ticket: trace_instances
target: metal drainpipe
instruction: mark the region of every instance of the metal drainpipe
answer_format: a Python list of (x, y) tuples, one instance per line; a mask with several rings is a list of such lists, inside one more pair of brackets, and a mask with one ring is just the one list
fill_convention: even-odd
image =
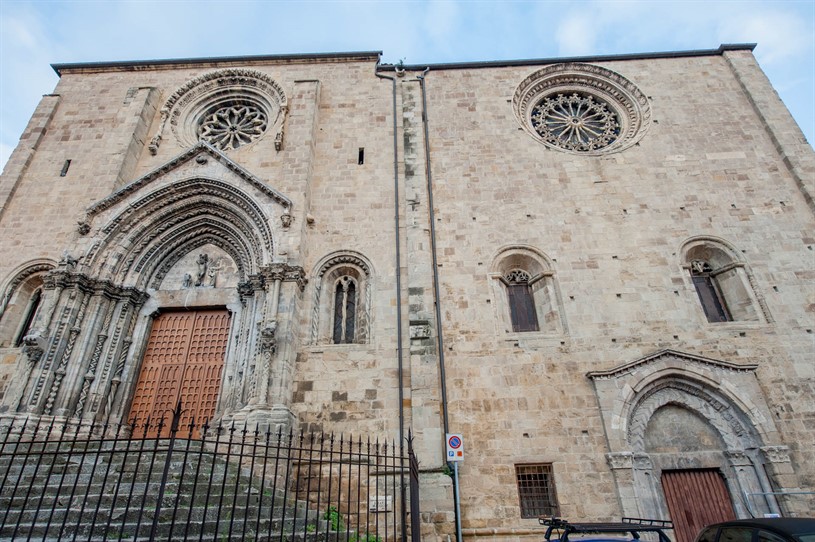
[(400, 451), (403, 455), (405, 437), (404, 428), (403, 353), (402, 338), (402, 314), (401, 291), (401, 264), (400, 241), (400, 227), (399, 212), (400, 206), (398, 182), (398, 143), (396, 95), (396, 78), (382, 75), (378, 72), (379, 61), (375, 68), (375, 74), (378, 78), (391, 80), (392, 86), (393, 141), (394, 209), (395, 239), (395, 256), (397, 323), (397, 339), (399, 414)]
[[(384, 79), (389, 79), (392, 84), (393, 143), (394, 187), (394, 202), (396, 289), (397, 323), (397, 350), (398, 366), (399, 430), (400, 456), (404, 458), (404, 443), (405, 439), (404, 426), (404, 410), (402, 326), (401, 279), (400, 225), (399, 216), (400, 205), (398, 183), (398, 152), (396, 92), (396, 78), (382, 75), (378, 72), (379, 60), (375, 67), (375, 76)], [(406, 489), (403, 478), (401, 485), (401, 508), (402, 524), (407, 525), (406, 494)], [(402, 542), (406, 542), (406, 529), (402, 528)]]
[[(420, 84), (422, 96), (422, 119), (424, 131), (424, 144), (430, 228), (434, 294), (440, 378), (441, 394), (441, 401), (444, 431), (445, 435), (449, 432), (449, 426), (446, 381), (444, 350), (440, 301), (440, 294), (435, 227), (435, 217), (430, 156), (429, 135), (427, 100), (425, 84), (425, 77), (431, 68), (427, 67), (417, 78)], [(446, 445), (442, 444), (444, 450)]]
[[(444, 350), (440, 302), (440, 294), (435, 225), (435, 217), (430, 155), (427, 97), (425, 83), (425, 77), (431, 68), (427, 67), (417, 78), (420, 84), (422, 99), (422, 119), (424, 131), (424, 142), (428, 200), (430, 227), (436, 322), (442, 407), (445, 443), (442, 446), (443, 455), (446, 450), (446, 436), (449, 432), (448, 412)], [(457, 542), (462, 542), (459, 484), (458, 486), (458, 471), (456, 463), (455, 468), (454, 493), (453, 497), (454, 501), (456, 536)]]

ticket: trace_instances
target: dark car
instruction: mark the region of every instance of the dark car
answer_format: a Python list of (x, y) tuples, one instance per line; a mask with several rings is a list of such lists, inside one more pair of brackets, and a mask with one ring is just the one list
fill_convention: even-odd
[(641, 533), (652, 533), (659, 542), (671, 542), (664, 530), (672, 529), (672, 522), (663, 520), (634, 518), (622, 518), (622, 522), (580, 523), (572, 523), (561, 518), (540, 518), (539, 522), (547, 527), (544, 537), (547, 542), (641, 542), (640, 537)]
[(734, 520), (710, 525), (702, 529), (695, 542), (815, 542), (815, 518), (760, 518), (756, 519)]

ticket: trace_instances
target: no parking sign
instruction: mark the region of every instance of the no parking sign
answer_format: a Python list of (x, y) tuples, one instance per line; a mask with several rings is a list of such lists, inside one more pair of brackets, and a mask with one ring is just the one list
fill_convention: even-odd
[(445, 459), (449, 462), (454, 461), (463, 461), (464, 457), (464, 453), (463, 438), (461, 434), (450, 434), (448, 433), (446, 437), (447, 458)]

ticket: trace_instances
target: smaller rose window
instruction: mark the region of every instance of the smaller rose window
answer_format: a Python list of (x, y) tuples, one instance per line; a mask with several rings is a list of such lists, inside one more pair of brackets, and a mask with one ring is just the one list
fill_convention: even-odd
[(252, 105), (229, 105), (218, 109), (204, 116), (199, 127), (199, 138), (221, 150), (232, 150), (252, 142), (259, 138), (266, 131), (268, 123), (266, 114), (259, 108)]
[(546, 96), (534, 106), (531, 112), (531, 120), (533, 128), (547, 143), (565, 149), (575, 151), (593, 151), (609, 146), (617, 140), (620, 134), (621, 124), (617, 113), (605, 102), (594, 96), (576, 92), (568, 95), (560, 94)]

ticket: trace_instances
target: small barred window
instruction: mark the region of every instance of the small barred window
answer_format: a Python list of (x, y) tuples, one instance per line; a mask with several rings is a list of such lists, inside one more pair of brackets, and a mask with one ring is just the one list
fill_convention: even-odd
[(559, 516), (559, 508), (557, 503), (553, 470), (551, 464), (528, 464), (515, 466), (521, 513), (521, 518), (538, 518), (542, 516)]

